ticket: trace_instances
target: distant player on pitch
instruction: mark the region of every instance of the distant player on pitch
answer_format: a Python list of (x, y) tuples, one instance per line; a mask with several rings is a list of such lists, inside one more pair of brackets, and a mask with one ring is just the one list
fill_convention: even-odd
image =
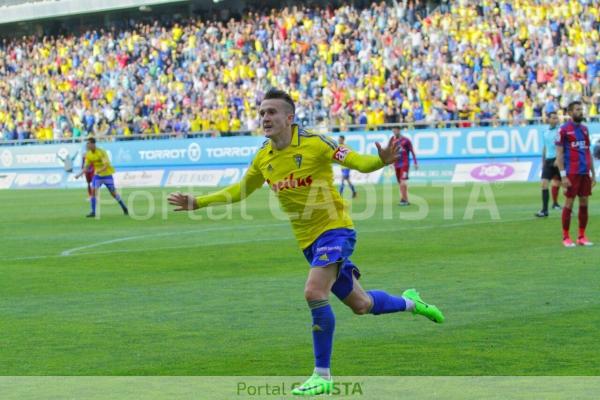
[(311, 134), (294, 124), (295, 106), (291, 97), (283, 91), (272, 89), (266, 95), (259, 108), (261, 125), (267, 140), (256, 154), (248, 170), (241, 181), (212, 194), (197, 197), (187, 194), (173, 193), (167, 201), (177, 207), (174, 211), (193, 210), (216, 204), (224, 204), (240, 201), (262, 186), (265, 181), (278, 198), (282, 208), (289, 216), (295, 236), (307, 260), (311, 266), (305, 286), (304, 294), (312, 316), (312, 331), (315, 366), (313, 375), (301, 386), (293, 390), (291, 394), (307, 396), (332, 393), (333, 384), (330, 371), (330, 366), (335, 326), (335, 316), (328, 299), (331, 292), (357, 314), (372, 314), (376, 315), (408, 311), (422, 315), (437, 323), (444, 322), (444, 316), (437, 307), (424, 303), (415, 289), (408, 289), (399, 297), (380, 290), (365, 291), (359, 282), (360, 272), (350, 259), (356, 242), (356, 233), (352, 222), (341, 197), (333, 184), (332, 162), (367, 173), (380, 169), (396, 160), (396, 147), (392, 140), (385, 149), (377, 142), (378, 156), (359, 154), (321, 135)]
[(408, 198), (408, 185), (410, 165), (410, 157), (412, 154), (415, 170), (418, 170), (418, 165), (416, 156), (411, 142), (409, 138), (402, 135), (399, 127), (393, 127), (394, 142), (397, 144), (399, 158), (394, 164), (397, 181), (399, 185), (401, 199), (399, 205), (402, 206), (406, 206), (410, 205)]
[(80, 178), (84, 173), (89, 165), (93, 165), (95, 173), (92, 182), (92, 195), (90, 199), (91, 211), (86, 217), (96, 217), (96, 209), (98, 190), (102, 185), (105, 185), (114, 199), (119, 203), (125, 215), (128, 215), (128, 209), (120, 196), (117, 192), (114, 183), (113, 174), (115, 171), (110, 162), (108, 155), (105, 150), (96, 147), (96, 140), (90, 137), (87, 141), (84, 168), (75, 178)]
[(544, 132), (543, 137), (542, 164), (542, 178), (541, 182), (542, 192), (542, 209), (534, 215), (538, 217), (548, 217), (549, 189), (549, 183), (552, 182), (552, 195), (553, 203), (552, 208), (556, 210), (562, 209), (558, 203), (558, 195), (560, 184), (560, 172), (558, 168), (555, 164), (556, 158), (556, 146), (555, 144), (559, 121), (556, 111), (549, 114), (549, 128)]
[(572, 209), (575, 197), (579, 196), (579, 210), (578, 214), (579, 224), (578, 245), (587, 246), (594, 245), (586, 237), (585, 232), (588, 220), (588, 198), (592, 192), (592, 188), (595, 184), (595, 171), (590, 148), (590, 139), (588, 129), (583, 123), (583, 110), (581, 101), (574, 101), (568, 105), (568, 113), (571, 119), (561, 127), (556, 139), (556, 159), (565, 193), (566, 199), (562, 214), (563, 242), (564, 247), (575, 247), (575, 243), (571, 239), (569, 233)]
[[(349, 168), (343, 168), (341, 169), (342, 175), (342, 180), (340, 188), (340, 194), (344, 194), (343, 193), (345, 186), (345, 182), (347, 182), (352, 192), (352, 198), (355, 198), (357, 195), (355, 188), (350, 179), (350, 173), (351, 169)], [(339, 146), (347, 147), (345, 144), (345, 136), (341, 135), (340, 134), (338, 141)]]

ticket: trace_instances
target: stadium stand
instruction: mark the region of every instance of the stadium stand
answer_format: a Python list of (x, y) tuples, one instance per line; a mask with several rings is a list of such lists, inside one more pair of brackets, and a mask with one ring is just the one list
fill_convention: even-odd
[(305, 125), (340, 126), (343, 130), (359, 124), (370, 130), (388, 123), (449, 125), (451, 121), (462, 121), (459, 125), (501, 123), (523, 124), (543, 118), (546, 113), (564, 108), (571, 100), (582, 99), (589, 118), (597, 118), (600, 104), (600, 0), (556, 1), (542, 0), (442, 2), (442, 6), (428, 14), (421, 0), (374, 4), (362, 10), (346, 5), (333, 9), (297, 7), (262, 12), (250, 11), (240, 20), (221, 21), (196, 19), (148, 23), (132, 21), (118, 29), (100, 29), (66, 35), (5, 39), (0, 48), (0, 125), (2, 140), (24, 140), (30, 138), (46, 141), (92, 134), (98, 137), (153, 135), (161, 133), (185, 135), (191, 132), (256, 132), (256, 106), (269, 86), (287, 88), (298, 103), (297, 119)]

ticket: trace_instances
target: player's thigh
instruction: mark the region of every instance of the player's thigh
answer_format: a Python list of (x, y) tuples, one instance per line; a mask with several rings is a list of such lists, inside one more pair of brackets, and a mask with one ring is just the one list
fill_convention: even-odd
[(585, 197), (586, 199), (586, 205), (587, 203), (587, 197), (589, 197), (592, 193), (592, 180), (590, 176), (588, 175), (581, 175), (580, 178), (580, 182), (578, 194), (580, 198), (581, 199)]
[(549, 180), (545, 178), (542, 178), (541, 183), (542, 190), (543, 189), (548, 189), (549, 184)]
[(102, 185), (102, 180), (98, 176), (94, 176), (91, 182), (91, 188), (94, 195), (97, 194), (99, 190)]
[(357, 279), (353, 275), (353, 289), (351, 293), (343, 300), (343, 303), (349, 307), (357, 314), (365, 314), (369, 312), (372, 306), (372, 300), (371, 298), (362, 287)]
[(115, 197), (117, 193), (113, 177), (111, 176), (104, 178), (103, 182), (105, 186), (113, 197)]
[(399, 183), (400, 185), (402, 178), (402, 170), (403, 169), (395, 167), (395, 172), (397, 183)]
[(116, 189), (114, 185), (105, 184), (105, 185), (109, 191), (111, 195), (111, 196), (116, 197), (117, 193)]
[(317, 266), (311, 267), (305, 286), (305, 298), (308, 300), (319, 300), (328, 297), (332, 287), (337, 278), (339, 268), (337, 262), (323, 267)]

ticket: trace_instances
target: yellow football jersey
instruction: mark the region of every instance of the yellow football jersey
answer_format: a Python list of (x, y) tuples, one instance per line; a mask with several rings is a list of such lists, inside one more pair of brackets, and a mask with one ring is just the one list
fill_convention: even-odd
[(338, 228), (352, 228), (353, 224), (338, 190), (333, 186), (333, 171), (331, 163), (335, 162), (345, 167), (359, 170), (363, 172), (371, 172), (384, 167), (383, 161), (377, 156), (361, 155), (344, 146), (340, 146), (332, 139), (305, 131), (294, 124), (291, 145), (281, 150), (274, 148), (270, 140), (266, 141), (256, 155), (247, 172), (240, 182), (215, 193), (196, 198), (199, 207), (205, 207), (212, 204), (233, 202), (241, 200), (260, 187), (266, 182), (270, 188), (277, 196), (281, 206), (290, 219), (295, 236), (302, 250), (312, 244), (323, 232)]
[[(110, 162), (108, 155), (104, 149), (96, 148), (94, 152), (88, 150), (85, 154), (85, 165), (84, 169), (91, 164), (94, 168), (95, 174), (101, 176), (107, 176), (112, 175), (115, 171)], [(105, 167), (106, 167), (102, 172), (101, 170)]]

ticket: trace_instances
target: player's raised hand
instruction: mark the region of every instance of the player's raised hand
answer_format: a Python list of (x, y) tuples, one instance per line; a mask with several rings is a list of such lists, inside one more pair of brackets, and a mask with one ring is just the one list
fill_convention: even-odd
[(177, 206), (174, 211), (189, 211), (197, 209), (198, 207), (197, 203), (194, 196), (188, 194), (184, 194), (177, 192), (169, 195), (168, 200), (169, 204)]
[(398, 141), (395, 141), (393, 135), (389, 141), (387, 147), (383, 148), (379, 142), (375, 142), (376, 148), (377, 146), (379, 156), (383, 163), (387, 165), (393, 163), (399, 159), (398, 148)]

